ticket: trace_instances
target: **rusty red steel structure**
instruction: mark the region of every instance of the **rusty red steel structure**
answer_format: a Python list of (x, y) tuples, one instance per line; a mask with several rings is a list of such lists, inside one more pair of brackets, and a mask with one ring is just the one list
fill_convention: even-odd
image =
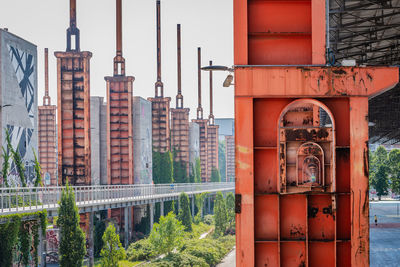
[[(219, 137), (218, 134), (219, 130), (219, 126), (214, 124), (213, 103), (213, 75), (211, 69), (209, 72), (210, 101), (210, 111), (207, 128), (207, 165), (207, 175), (208, 179), (207, 182), (211, 182), (212, 170), (218, 170), (219, 165), (218, 154)], [(209, 65), (212, 66), (212, 61), (209, 61)]]
[(51, 105), (51, 99), (49, 95), (48, 68), (48, 48), (45, 48), (44, 52), (45, 58), (45, 94), (43, 98), (43, 105), (38, 107), (39, 117), (38, 123), (39, 131), (38, 129), (39, 143), (39, 161), (41, 165), (41, 169), (42, 177), (44, 177), (47, 182), (47, 176), (50, 176), (50, 185), (54, 186), (57, 185), (57, 151), (56, 128), (56, 105)]
[(90, 164), (91, 160), (90, 149), (90, 64), (91, 52), (84, 51), (80, 51), (79, 30), (76, 26), (76, 0), (70, 0), (70, 26), (67, 31), (67, 48), (66, 52), (54, 52), (57, 59), (57, 79), (58, 101), (57, 105), (58, 127), (58, 164), (59, 184), (64, 185), (67, 181), (73, 185), (87, 185), (91, 184), (91, 171)]
[(183, 106), (183, 98), (181, 84), (181, 26), (179, 23), (177, 26), (177, 73), (178, 89), (176, 97), (176, 108), (171, 108), (171, 147), (174, 153), (174, 161), (180, 163), (186, 170), (187, 177), (189, 177), (189, 113), (190, 109)]
[(171, 97), (164, 97), (164, 86), (161, 77), (161, 13), (160, 0), (156, 0), (156, 17), (157, 39), (157, 80), (155, 84), (155, 98), (147, 98), (152, 104), (152, 135), (153, 149), (155, 152), (159, 152), (164, 153), (170, 150), (170, 105)]
[[(58, 137), (58, 180), (59, 185), (64, 185), (68, 182), (71, 185), (91, 185), (91, 157), (90, 134), (90, 60), (92, 56), (91, 52), (80, 50), (80, 33), (76, 23), (76, 0), (70, 0), (70, 26), (67, 30), (67, 47), (66, 52), (54, 52), (57, 59), (57, 85), (58, 101), (57, 105)], [(89, 213), (80, 214), (80, 224), (83, 229), (88, 232), (89, 228)]]
[[(133, 169), (134, 160), (133, 157), (133, 131), (132, 108), (132, 97), (134, 76), (125, 76), (125, 60), (123, 56), (122, 45), (122, 0), (116, 0), (116, 55), (113, 60), (113, 76), (109, 76), (105, 77), (107, 88), (107, 168), (108, 184), (114, 185), (116, 184), (134, 184)], [(115, 218), (121, 229), (125, 226), (123, 208), (109, 210), (109, 217)], [(134, 213), (131, 211), (130, 216)]]
[(201, 178), (202, 182), (206, 182), (209, 180), (208, 171), (208, 143), (207, 139), (208, 135), (207, 133), (208, 127), (208, 119), (203, 119), (203, 109), (201, 103), (201, 49), (199, 46), (197, 50), (198, 60), (198, 100), (197, 115), (196, 119), (192, 120), (194, 122), (198, 124), (200, 133), (199, 136), (200, 158), (201, 172)]
[(326, 8), (324, 0), (292, 1), (276, 1), (234, 0), (234, 48), (235, 82), (236, 204), (236, 266), (369, 266), (368, 142), (368, 98), (393, 87), (398, 81), (398, 67), (333, 67), (325, 65)]

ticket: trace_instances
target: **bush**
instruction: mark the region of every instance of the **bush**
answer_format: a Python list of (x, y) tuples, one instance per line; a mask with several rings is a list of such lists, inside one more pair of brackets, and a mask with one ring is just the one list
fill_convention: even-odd
[(214, 213), (215, 229), (214, 234), (218, 236), (224, 234), (227, 227), (227, 216), (226, 207), (225, 203), (224, 198), (221, 192), (218, 192), (216, 196), (214, 207)]
[(162, 254), (169, 253), (175, 248), (180, 246), (183, 238), (184, 232), (184, 227), (179, 220), (176, 219), (174, 213), (170, 212), (167, 216), (160, 216), (160, 223), (155, 223), (151, 232), (149, 239), (151, 243), (160, 256)]
[(214, 224), (214, 219), (213, 215), (207, 215), (205, 216), (204, 217), (203, 221), (205, 224), (212, 225)]
[(142, 239), (130, 245), (127, 250), (127, 259), (130, 261), (139, 261), (150, 260), (150, 259), (155, 257), (156, 255), (155, 249), (148, 239)]
[(152, 264), (146, 266), (168, 267), (183, 267), (192, 266), (201, 267), (205, 267), (209, 266), (204, 259), (185, 253), (170, 253), (165, 257), (152, 262)]
[(191, 213), (189, 205), (189, 200), (188, 195), (183, 192), (180, 194), (179, 201), (181, 209), (180, 208), (178, 217), (182, 224), (185, 228), (185, 231), (189, 232), (192, 231), (192, 220)]
[(104, 267), (118, 267), (118, 261), (120, 260), (124, 260), (126, 257), (125, 249), (123, 248), (121, 243), (119, 239), (119, 235), (116, 234), (116, 230), (113, 224), (109, 224), (106, 230), (103, 235), (102, 240), (103, 238), (103, 247), (101, 251), (101, 266)]

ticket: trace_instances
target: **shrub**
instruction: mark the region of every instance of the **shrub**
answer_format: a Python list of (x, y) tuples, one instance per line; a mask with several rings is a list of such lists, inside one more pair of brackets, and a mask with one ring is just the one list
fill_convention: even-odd
[(184, 231), (184, 227), (181, 222), (176, 219), (174, 214), (171, 212), (166, 216), (160, 216), (160, 223), (155, 223), (151, 232), (149, 239), (156, 251), (160, 254), (170, 253), (173, 249), (180, 246), (183, 238)]
[(235, 197), (233, 193), (231, 192), (229, 193), (228, 193), (225, 200), (226, 204), (227, 218), (228, 228), (231, 229), (235, 227)]
[(221, 192), (218, 192), (216, 196), (214, 207), (214, 213), (215, 229), (214, 234), (218, 236), (224, 234), (227, 224), (227, 216), (225, 202), (223, 196)]
[(203, 221), (205, 224), (212, 225), (214, 224), (214, 216), (212, 215), (207, 215), (205, 216), (204, 217)]
[(61, 258), (60, 261), (60, 267), (67, 266), (78, 266), (76, 267), (82, 266), (82, 262), (85, 254), (86, 254), (85, 239), (85, 235), (80, 227), (79, 223), (80, 219), (78, 209), (75, 202), (75, 198), (74, 193), (67, 183), (65, 190), (63, 188), (60, 204), (58, 211), (59, 217), (58, 215), (57, 225), (60, 226), (60, 241), (59, 254)]
[(221, 179), (219, 170), (217, 168), (213, 167), (212, 169), (211, 178), (211, 182), (221, 182)]
[(153, 246), (147, 237), (146, 239), (143, 239), (131, 244), (128, 248), (127, 251), (127, 259), (130, 261), (141, 261), (148, 260), (155, 257), (156, 256), (156, 252)]
[(101, 251), (101, 266), (104, 267), (118, 267), (118, 261), (121, 260), (125, 259), (126, 257), (125, 249), (123, 248), (119, 238), (119, 235), (116, 234), (116, 230), (113, 224), (109, 224), (105, 231), (103, 235), (103, 247)]
[(189, 200), (188, 195), (183, 192), (180, 195), (179, 199), (181, 210), (180, 208), (178, 217), (182, 224), (185, 228), (185, 231), (189, 232), (192, 231), (192, 220), (191, 213), (189, 205)]
[(165, 257), (161, 259), (159, 259), (155, 261), (151, 264), (149, 266), (165, 267), (169, 266), (174, 267), (183, 267), (192, 266), (201, 267), (205, 267), (209, 266), (204, 259), (185, 253), (170, 253)]

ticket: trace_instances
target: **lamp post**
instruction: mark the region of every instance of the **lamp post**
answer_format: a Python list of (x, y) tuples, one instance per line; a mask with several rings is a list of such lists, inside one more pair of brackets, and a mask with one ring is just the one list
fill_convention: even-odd
[(228, 87), (235, 84), (231, 83), (233, 82), (233, 77), (232, 73), (234, 72), (234, 68), (226, 67), (228, 66), (216, 65), (209, 65), (211, 66), (206, 66), (201, 68), (202, 70), (207, 71), (228, 71), (229, 73), (225, 79), (223, 83), (223, 87)]

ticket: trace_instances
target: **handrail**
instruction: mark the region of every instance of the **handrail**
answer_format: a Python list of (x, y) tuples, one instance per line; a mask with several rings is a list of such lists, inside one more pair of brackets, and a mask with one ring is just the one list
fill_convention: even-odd
[[(78, 207), (111, 203), (120, 203), (134, 200), (149, 199), (172, 196), (185, 192), (189, 194), (198, 194), (202, 192), (213, 191), (225, 191), (234, 189), (234, 183), (219, 182), (221, 183), (193, 183), (171, 184), (156, 184), (116, 185), (101, 185), (79, 186), (70, 186), (73, 190), (75, 194), (75, 200)], [(57, 208), (60, 200), (62, 191), (65, 187), (61, 186), (49, 186), (47, 187), (22, 187), (0, 188), (0, 212), (15, 213), (27, 210), (27, 211), (44, 209)]]

